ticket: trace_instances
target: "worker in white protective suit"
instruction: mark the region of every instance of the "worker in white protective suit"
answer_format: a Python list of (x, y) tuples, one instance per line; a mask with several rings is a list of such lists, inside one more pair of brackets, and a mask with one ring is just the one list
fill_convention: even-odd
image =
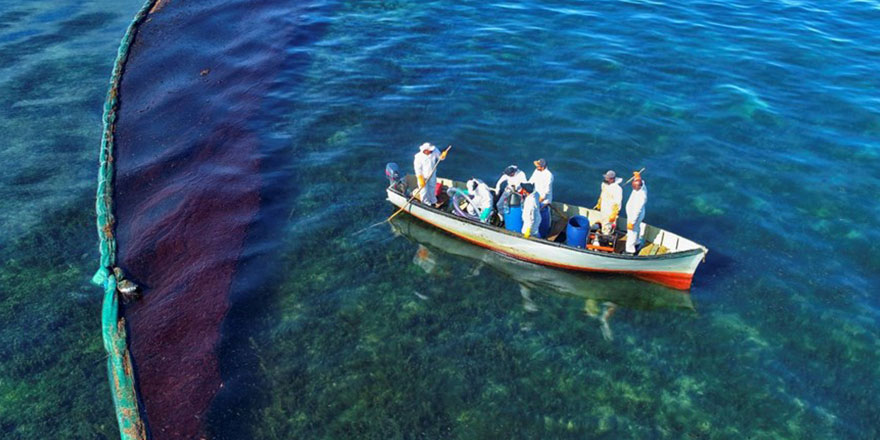
[(615, 171), (609, 170), (603, 175), (604, 179), (601, 185), (601, 192), (597, 202), (596, 209), (600, 210), (600, 222), (602, 226), (602, 232), (607, 235), (612, 233), (616, 221), (623, 203), (623, 190), (620, 184), (623, 179), (616, 177)]
[(528, 182), (534, 184), (535, 188), (539, 196), (539, 200), (542, 208), (546, 207), (552, 203), (553, 195), (552, 187), (554, 178), (553, 175), (547, 167), (547, 162), (543, 158), (533, 162), (536, 168)]
[(527, 182), (526, 174), (515, 165), (509, 165), (504, 171), (502, 175), (497, 182), (494, 189), (496, 194), (500, 196), (505, 189), (510, 188), (512, 192), (518, 188), (520, 184)]
[(467, 208), (468, 213), (479, 217), (482, 222), (487, 222), (492, 211), (494, 198), (488, 186), (481, 179), (471, 178), (466, 184), (470, 198)]
[(418, 185), (418, 189), (414, 192), (414, 196), (423, 203), (434, 206), (437, 202), (435, 191), (436, 183), (436, 168), (439, 161), (445, 160), (446, 152), (440, 154), (434, 145), (426, 142), (419, 147), (419, 152), (414, 155), (414, 173), (417, 179)]
[(521, 232), (527, 238), (534, 236), (540, 238), (539, 227), (541, 223), (542, 217), (540, 210), (540, 197), (535, 189), (535, 185), (527, 182), (520, 185), (520, 193), (523, 197), (522, 212), (523, 225)]
[(539, 198), (541, 214), (543, 222), (540, 230), (542, 236), (548, 234), (551, 226), (552, 221), (550, 205), (553, 198), (553, 189), (552, 191), (554, 177), (548, 168), (545, 159), (541, 158), (533, 162), (536, 168), (530, 177), (529, 182), (535, 185), (535, 190), (538, 194)]
[(640, 173), (635, 172), (632, 182), (632, 186), (633, 190), (630, 195), (626, 205), (627, 229), (626, 248), (626, 252), (630, 254), (635, 254), (641, 239), (641, 225), (644, 219), (648, 194), (645, 182), (641, 178)]

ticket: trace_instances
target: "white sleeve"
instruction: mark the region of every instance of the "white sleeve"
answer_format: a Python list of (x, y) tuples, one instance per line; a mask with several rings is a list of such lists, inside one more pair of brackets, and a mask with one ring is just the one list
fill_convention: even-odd
[(478, 206), (481, 210), (486, 209), (491, 206), (491, 196), (487, 187), (480, 185), (477, 190), (479, 197), (479, 201)]
[(523, 203), (523, 215), (524, 213), (523, 222), (523, 227), (522, 231), (524, 233), (531, 230), (535, 219), (534, 214), (534, 210), (531, 206), (530, 207), (531, 203)]
[(645, 184), (643, 184), (642, 193), (643, 191), (643, 196), (641, 199), (640, 209), (639, 214), (643, 216), (645, 212), (647, 201), (648, 196), (648, 192), (647, 188)]
[(630, 224), (635, 217), (634, 209), (636, 204), (633, 199), (634, 195), (632, 193), (626, 204), (625, 209), (626, 216), (628, 224), (629, 222)]
[(643, 210), (645, 205), (646, 200), (643, 193), (635, 193), (631, 194), (626, 206), (626, 211), (627, 221), (631, 222), (635, 221)]
[(500, 192), (500, 188), (503, 182), (504, 182), (507, 180), (508, 176), (504, 174), (502, 174), (502, 175), (498, 180), (496, 184), (495, 189), (496, 193)]

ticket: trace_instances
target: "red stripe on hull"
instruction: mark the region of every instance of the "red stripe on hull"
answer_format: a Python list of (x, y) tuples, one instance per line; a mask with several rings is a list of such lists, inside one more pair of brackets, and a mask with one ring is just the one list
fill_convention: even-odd
[(408, 213), (421, 220), (468, 242), (473, 244), (502, 254), (520, 260), (530, 262), (536, 264), (576, 271), (585, 272), (615, 273), (632, 275), (644, 280), (655, 283), (678, 290), (689, 290), (692, 282), (693, 274), (674, 272), (652, 271), (629, 271), (589, 268), (565, 265), (527, 257), (511, 253), (484, 243), (475, 240), (451, 230), (443, 228), (409, 211)]
[(663, 285), (678, 290), (689, 290), (692, 284), (693, 274), (680, 273), (676, 272), (632, 272), (632, 274), (641, 279)]

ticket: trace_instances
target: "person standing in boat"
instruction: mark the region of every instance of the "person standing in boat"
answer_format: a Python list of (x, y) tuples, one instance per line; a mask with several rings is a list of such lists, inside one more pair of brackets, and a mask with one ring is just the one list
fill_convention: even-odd
[(439, 153), (434, 145), (426, 142), (419, 147), (419, 152), (414, 155), (414, 170), (418, 183), (418, 188), (413, 195), (423, 203), (433, 206), (437, 203), (435, 191), (436, 183), (436, 167), (439, 162), (445, 159), (446, 153)]
[(637, 250), (637, 246), (641, 238), (641, 223), (644, 221), (646, 205), (648, 197), (646, 185), (638, 172), (635, 171), (632, 182), (632, 190), (626, 205), (627, 227), (626, 252), (634, 255)]
[(602, 225), (602, 230), (603, 234), (607, 235), (612, 233), (616, 221), (623, 202), (623, 190), (620, 184), (623, 178), (617, 178), (614, 170), (609, 170), (603, 175), (604, 180), (601, 184), (601, 192), (595, 209), (600, 210), (600, 222)]
[(540, 209), (540, 198), (534, 184), (526, 182), (520, 185), (520, 193), (523, 197), (522, 214), (523, 224), (521, 232), (527, 238), (534, 236), (541, 239), (539, 228), (541, 223), (542, 217)]
[(550, 205), (554, 196), (552, 190), (554, 177), (548, 168), (545, 159), (541, 158), (533, 162), (536, 168), (529, 180), (535, 187), (535, 191), (538, 193), (540, 204), (541, 214), (543, 221), (541, 224), (541, 231), (542, 235), (546, 235), (549, 231), (551, 223), (551, 214)]

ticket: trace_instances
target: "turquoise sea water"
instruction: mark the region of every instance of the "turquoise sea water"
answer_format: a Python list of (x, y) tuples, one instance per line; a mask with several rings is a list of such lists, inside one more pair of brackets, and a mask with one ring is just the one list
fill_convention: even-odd
[[(880, 380), (878, 206), (875, 195), (880, 185), (880, 4), (868, 1), (830, 3), (770, 0), (754, 2), (556, 1), (493, 2), (314, 2), (279, 4), (239, 38), (282, 47), (277, 75), (254, 91), (260, 109), (239, 114), (231, 104), (225, 116), (257, 134), (264, 202), (240, 254), (215, 256), (239, 262), (217, 352), (223, 386), (206, 417), (205, 428), (214, 438), (872, 438), (880, 437)], [(39, 2), (2, 8), (0, 34), (3, 128), (7, 141), (0, 159), (12, 171), (0, 177), (3, 267), (0, 276), (3, 320), (0, 379), (0, 432), (13, 438), (41, 438), (60, 432), (71, 438), (112, 437), (113, 420), (99, 344), (97, 291), (84, 285), (96, 261), (90, 211), (101, 99), (117, 39), (137, 5), (80, 4), (62, 7)], [(597, 196), (601, 172), (612, 168), (622, 174), (643, 167), (652, 191), (646, 221), (687, 236), (711, 249), (688, 295), (625, 277), (573, 275), (511, 262), (427, 229), (410, 219), (359, 232), (393, 212), (384, 199), (383, 165), (393, 160), (408, 170), (417, 145), (424, 141), (456, 146), (438, 174), (460, 180), (473, 176), (493, 181), (506, 165), (545, 157), (556, 177), (555, 199), (590, 206)], [(173, 107), (177, 82), (131, 84), (133, 95), (151, 97), (145, 108)], [(62, 424), (35, 424), (26, 410), (56, 411), (60, 401), (71, 416)], [(299, 25), (314, 30), (308, 38), (270, 33)], [(211, 38), (177, 40), (181, 51), (211, 45)], [(240, 51), (232, 66), (245, 72), (258, 61)], [(229, 168), (198, 170), (207, 175), (230, 172)], [(150, 124), (131, 112), (131, 126)], [(232, 3), (215, 2), (218, 16)], [(157, 13), (174, 14), (175, 1)]]
[(4, 1), (0, 1), (0, 161), (3, 170), (0, 174), (0, 438), (7, 439), (113, 439), (118, 433), (109, 389), (100, 332), (100, 293), (87, 281), (95, 269), (95, 234), (93, 210), (97, 147), (100, 141), (100, 115), (113, 58), (123, 31), (138, 6), (138, 2)]

